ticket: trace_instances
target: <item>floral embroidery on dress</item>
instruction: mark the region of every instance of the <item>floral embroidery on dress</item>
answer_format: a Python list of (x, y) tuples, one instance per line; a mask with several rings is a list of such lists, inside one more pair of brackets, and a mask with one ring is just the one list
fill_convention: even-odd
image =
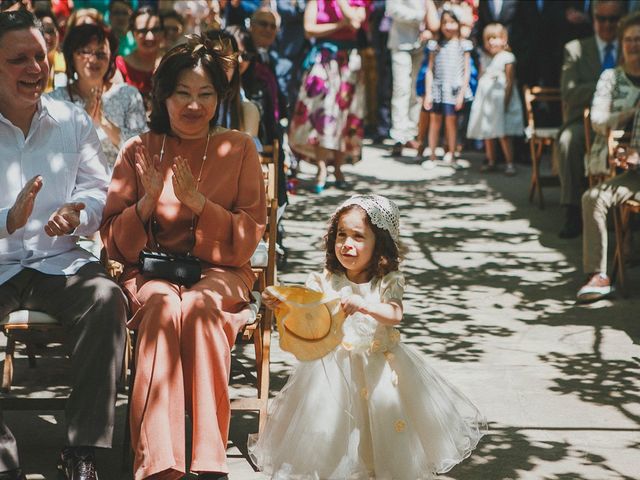
[(399, 433), (403, 432), (406, 428), (406, 422), (402, 420), (397, 420), (394, 425), (395, 431)]

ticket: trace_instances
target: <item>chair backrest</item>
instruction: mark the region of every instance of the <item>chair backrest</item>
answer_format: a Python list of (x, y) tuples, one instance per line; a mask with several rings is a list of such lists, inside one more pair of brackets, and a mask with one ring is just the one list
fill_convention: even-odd
[(275, 285), (276, 279), (276, 248), (277, 226), (278, 198), (278, 166), (280, 150), (279, 140), (274, 140), (273, 144), (264, 146), (262, 152), (258, 153), (263, 169), (263, 173), (265, 181), (267, 217), (267, 227), (265, 231), (264, 240), (267, 244), (267, 248), (268, 260), (266, 270), (265, 286)]
[(586, 107), (583, 112), (583, 123), (585, 138), (585, 146), (587, 155), (590, 153), (592, 141), (592, 127), (590, 117), (590, 107)]
[(527, 129), (530, 135), (534, 137), (536, 130), (536, 125), (535, 104), (545, 102), (561, 104), (562, 99), (560, 89), (554, 87), (528, 86), (524, 85), (524, 100), (527, 119)]

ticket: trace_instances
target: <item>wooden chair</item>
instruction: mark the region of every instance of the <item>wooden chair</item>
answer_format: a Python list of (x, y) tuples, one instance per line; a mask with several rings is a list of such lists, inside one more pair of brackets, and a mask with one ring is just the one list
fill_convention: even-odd
[[(256, 322), (246, 327), (242, 333), (242, 342), (253, 342), (255, 349), (255, 367), (257, 395), (252, 398), (242, 398), (232, 399), (231, 404), (232, 411), (257, 411), (259, 416), (259, 435), (263, 430), (267, 416), (269, 389), (269, 374), (271, 333), (273, 314), (271, 310), (261, 307)], [(277, 140), (272, 145), (263, 147), (260, 157), (265, 180), (267, 217), (267, 226), (263, 240), (257, 250), (266, 247), (267, 257), (265, 262), (251, 262), (257, 277), (255, 288), (257, 292), (261, 292), (267, 287), (276, 284), (277, 269), (276, 264), (276, 249), (278, 198), (277, 194), (278, 180), (279, 144)]]
[(628, 295), (626, 276), (626, 246), (630, 240), (631, 228), (631, 218), (633, 214), (640, 214), (640, 202), (633, 200), (628, 200), (614, 208), (615, 253), (613, 261), (611, 278), (617, 286), (625, 299)]
[[(630, 199), (613, 208), (613, 218), (615, 238), (615, 251), (612, 266), (611, 278), (624, 297), (628, 297), (628, 291), (626, 287), (626, 247), (630, 241), (631, 229), (631, 219), (634, 214), (640, 214), (640, 202)], [(610, 130), (608, 137), (608, 148), (609, 162), (611, 166), (611, 176), (615, 175), (615, 166), (614, 159), (622, 157), (626, 155), (626, 150), (630, 144), (630, 134), (622, 130)]]
[(529, 142), (532, 164), (532, 173), (529, 194), (529, 201), (533, 202), (537, 194), (539, 207), (544, 209), (544, 202), (542, 190), (542, 179), (540, 175), (540, 163), (544, 151), (544, 147), (548, 147), (551, 152), (559, 132), (560, 127), (540, 127), (536, 125), (535, 110), (535, 105), (542, 102), (553, 103), (561, 103), (560, 89), (556, 88), (535, 86), (530, 87), (526, 86), (524, 88), (525, 105), (527, 120), (527, 127), (525, 132)]
[[(43, 312), (25, 309), (10, 312), (5, 318), (0, 319), (0, 326), (7, 339), (3, 369), (1, 392), (10, 393), (13, 384), (14, 372), (14, 359), (16, 343), (21, 343), (25, 345), (30, 369), (36, 367), (36, 345), (45, 339), (47, 343), (63, 343), (66, 338), (66, 330), (55, 317)], [(117, 269), (107, 261), (105, 257), (101, 255), (101, 262), (105, 267), (108, 273), (113, 277)], [(126, 385), (126, 377), (129, 355), (125, 354), (121, 381), (121, 385)], [(58, 405), (58, 403), (66, 401), (66, 399), (50, 399), (49, 405)], [(42, 402), (34, 402), (34, 409), (42, 408)]]

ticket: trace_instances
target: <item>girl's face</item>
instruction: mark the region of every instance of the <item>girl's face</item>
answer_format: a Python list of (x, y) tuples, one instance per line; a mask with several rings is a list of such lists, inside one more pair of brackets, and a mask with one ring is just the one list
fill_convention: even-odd
[(493, 56), (500, 52), (504, 50), (506, 46), (506, 39), (501, 36), (492, 35), (486, 38), (484, 44), (484, 48), (489, 54)]
[(341, 265), (345, 268), (347, 278), (352, 281), (358, 283), (363, 283), (370, 280), (367, 270), (372, 259), (376, 240), (374, 232), (369, 225), (366, 213), (360, 207), (355, 207), (341, 214), (338, 220), (335, 248), (335, 254)]
[(441, 31), (443, 35), (446, 39), (451, 39), (459, 37), (460, 26), (459, 22), (454, 19), (450, 14), (444, 13), (441, 18)]
[(167, 98), (166, 104), (172, 131), (182, 138), (198, 138), (206, 135), (209, 130), (209, 124), (215, 114), (218, 99), (216, 90), (207, 72), (200, 65), (192, 69), (186, 69), (180, 73), (175, 90), (171, 96)]
[(89, 81), (93, 83), (98, 82), (103, 80), (109, 68), (109, 60), (111, 55), (109, 43), (106, 40), (99, 44), (95, 39), (83, 47), (75, 51), (73, 56), (74, 68), (77, 73), (79, 81)]

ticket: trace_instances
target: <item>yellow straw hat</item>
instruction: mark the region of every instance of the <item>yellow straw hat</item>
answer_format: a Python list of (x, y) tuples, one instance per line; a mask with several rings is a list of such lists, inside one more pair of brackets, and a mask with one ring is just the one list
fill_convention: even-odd
[(340, 306), (340, 300), (338, 296), (327, 297), (321, 292), (314, 291), (300, 286), (270, 286), (268, 291), (281, 301), (275, 312), (280, 339), (280, 347), (284, 350), (294, 354), (299, 360), (306, 361), (318, 359), (324, 356), (334, 349), (341, 343), (343, 337), (342, 326), (345, 319), (344, 313)]

